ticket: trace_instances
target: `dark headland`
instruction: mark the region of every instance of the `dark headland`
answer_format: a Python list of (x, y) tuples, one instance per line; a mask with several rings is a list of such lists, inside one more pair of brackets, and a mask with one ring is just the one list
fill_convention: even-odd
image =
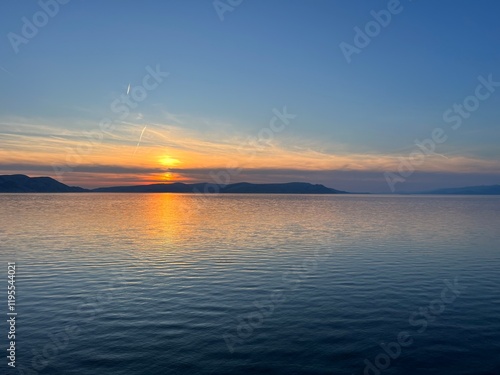
[[(192, 184), (180, 183), (164, 183), (144, 185), (107, 187), (88, 189), (66, 185), (50, 177), (29, 177), (25, 175), (18, 174), (14, 175), (0, 175), (0, 193), (61, 193), (90, 192), (111, 193), (206, 193), (245, 194), (356, 194), (335, 189), (319, 184), (314, 184), (302, 182), (256, 184), (243, 182), (225, 185), (219, 185), (211, 183), (196, 183)], [(429, 195), (500, 195), (500, 185), (491, 185), (487, 186), (477, 186), (443, 189), (421, 192), (410, 194)]]
[(23, 175), (5, 175), (0, 177), (0, 193), (57, 193), (80, 192), (133, 193), (234, 193), (257, 194), (350, 194), (347, 192), (325, 187), (324, 185), (299, 182), (267, 184), (238, 183), (226, 185), (225, 186), (207, 183), (186, 184), (184, 183), (168, 183), (144, 185), (108, 187), (94, 189), (90, 190), (79, 187), (68, 186), (56, 180), (49, 177), (30, 177)]
[(81, 192), (89, 191), (79, 187), (68, 186), (56, 180), (49, 177), (29, 177), (25, 175), (18, 174), (14, 175), (0, 175), (0, 193), (58, 193)]

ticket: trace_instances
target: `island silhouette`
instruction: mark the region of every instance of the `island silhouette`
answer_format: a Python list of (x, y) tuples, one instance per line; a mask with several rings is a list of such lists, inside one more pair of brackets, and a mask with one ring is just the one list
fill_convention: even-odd
[(256, 184), (243, 182), (225, 185), (219, 185), (211, 183), (196, 183), (192, 184), (180, 183), (164, 183), (144, 185), (108, 187), (89, 189), (66, 185), (50, 177), (32, 177), (17, 174), (19, 175), (6, 175), (0, 176), (0, 193), (63, 193), (86, 192), (137, 193), (232, 193), (259, 194), (350, 194), (347, 192), (325, 187), (324, 185), (299, 182), (264, 184)]
[[(271, 183), (258, 184), (245, 182), (223, 185), (211, 183), (162, 183), (143, 185), (104, 187), (92, 189), (66, 185), (50, 177), (31, 177), (20, 174), (13, 175), (0, 175), (0, 193), (90, 193), (94, 192), (105, 193), (197, 193), (210, 194), (214, 193), (233, 194), (348, 194), (357, 194), (327, 187), (321, 184), (314, 184), (305, 182)], [(410, 193), (425, 195), (500, 195), (500, 185), (490, 185), (486, 186), (475, 186), (456, 188), (449, 188)]]

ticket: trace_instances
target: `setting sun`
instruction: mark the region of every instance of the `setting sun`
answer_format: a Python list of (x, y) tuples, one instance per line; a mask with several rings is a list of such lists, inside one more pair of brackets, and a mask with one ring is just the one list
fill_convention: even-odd
[[(159, 161), (162, 165), (168, 167), (172, 167), (177, 165), (181, 163), (180, 162), (178, 159), (173, 158), (169, 156), (164, 156), (160, 158)], [(166, 175), (171, 175), (167, 173)]]

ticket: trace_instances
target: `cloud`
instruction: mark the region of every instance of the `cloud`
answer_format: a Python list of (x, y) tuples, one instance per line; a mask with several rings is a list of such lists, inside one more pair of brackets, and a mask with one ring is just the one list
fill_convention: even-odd
[[(130, 167), (115, 165), (79, 165), (72, 168), (75, 173), (84, 173), (107, 174), (111, 173), (116, 174), (141, 174), (164, 173), (169, 169), (163, 168), (152, 168)], [(33, 164), (18, 164), (0, 163), (0, 170), (5, 171), (26, 171), (49, 172), (54, 172), (53, 168), (47, 165)]]
[[(401, 159), (408, 156), (402, 153), (389, 154), (348, 152), (345, 145), (338, 148), (309, 140), (298, 139), (285, 132), (276, 134), (270, 142), (256, 142), (257, 134), (242, 133), (226, 128), (224, 132), (209, 133), (191, 128), (187, 129), (177, 125), (141, 121), (115, 123), (116, 129), (110, 132), (102, 132), (96, 123), (85, 121), (78, 122), (68, 129), (65, 123), (38, 119), (9, 118), (0, 120), (0, 170), (49, 175), (55, 177), (53, 166), (69, 166), (71, 171), (64, 176), (65, 182), (83, 183), (87, 186), (100, 186), (118, 183), (134, 183), (172, 181), (209, 181), (213, 176), (235, 168), (241, 168), (240, 172), (231, 176), (231, 182), (270, 182), (307, 181), (323, 183), (337, 188), (353, 190), (348, 181), (354, 181), (364, 186), (379, 185), (384, 171), (397, 171)], [(446, 158), (436, 155), (429, 155), (405, 185), (409, 187), (412, 180), (419, 176), (438, 174), (496, 176), (500, 168), (500, 161), (493, 159), (482, 159), (472, 155), (458, 154), (448, 154)], [(146, 124), (148, 129), (144, 132), (139, 148), (137, 142)]]

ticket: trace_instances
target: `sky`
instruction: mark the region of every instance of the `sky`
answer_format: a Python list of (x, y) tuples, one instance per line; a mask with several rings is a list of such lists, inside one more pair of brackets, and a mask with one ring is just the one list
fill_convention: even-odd
[(392, 193), (500, 183), (499, 119), (500, 97), (500, 2), (405, 0), (377, 1), (317, 0), (140, 0), (52, 0), (30, 1), (8, 0), (0, 2), (0, 174), (26, 174), (30, 176), (50, 176), (70, 185), (93, 187), (169, 182), (255, 183), (304, 181), (355, 192)]

